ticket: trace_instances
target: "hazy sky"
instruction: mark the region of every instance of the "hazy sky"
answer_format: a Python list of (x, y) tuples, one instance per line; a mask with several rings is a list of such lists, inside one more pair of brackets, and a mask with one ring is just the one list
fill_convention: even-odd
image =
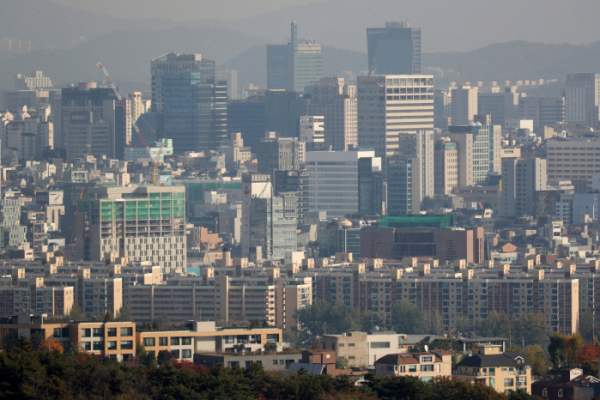
[(139, 19), (154, 18), (163, 18), (175, 21), (192, 20), (215, 18), (226, 20), (248, 17), (294, 5), (301, 5), (324, 0), (101, 0), (51, 0), (57, 3), (84, 10), (101, 13), (123, 18), (135, 18)]

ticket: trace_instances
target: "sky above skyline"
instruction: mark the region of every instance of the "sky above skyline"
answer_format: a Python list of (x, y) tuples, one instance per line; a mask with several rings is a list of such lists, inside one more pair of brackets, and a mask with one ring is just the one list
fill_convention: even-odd
[(322, 0), (209, 0), (104, 0), (100, 1), (94, 0), (51, 0), (56, 3), (83, 10), (129, 19), (162, 18), (177, 21), (195, 20), (217, 18), (215, 19), (231, 20), (259, 15), (268, 12), (278, 10), (285, 7), (325, 1)]

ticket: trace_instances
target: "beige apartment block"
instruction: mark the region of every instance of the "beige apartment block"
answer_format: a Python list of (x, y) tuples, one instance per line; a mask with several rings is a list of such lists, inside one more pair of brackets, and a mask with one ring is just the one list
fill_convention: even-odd
[(452, 374), (452, 357), (450, 353), (444, 350), (437, 350), (425, 353), (406, 353), (390, 354), (378, 359), (375, 363), (375, 372), (378, 377), (382, 378), (388, 376), (409, 376), (416, 377), (425, 382), (431, 381), (435, 378), (449, 378)]
[(547, 141), (547, 178), (549, 181), (564, 180), (571, 180), (577, 193), (586, 193), (592, 189), (592, 175), (600, 172), (600, 141), (593, 139), (577, 139), (573, 138), (569, 141), (551, 140)]
[(487, 345), (479, 347), (479, 353), (465, 358), (457, 364), (456, 368), (452, 373), (454, 377), (460, 380), (472, 383), (479, 382), (494, 388), (497, 392), (508, 394), (512, 391), (522, 390), (531, 393), (531, 368), (529, 362), (524, 354), (515, 352), (501, 352), (501, 346)]

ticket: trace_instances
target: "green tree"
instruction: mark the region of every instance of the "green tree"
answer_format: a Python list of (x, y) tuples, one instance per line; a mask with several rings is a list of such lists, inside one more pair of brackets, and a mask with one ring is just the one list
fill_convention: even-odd
[(158, 314), (155, 321), (158, 325), (168, 324), (170, 323), (170, 319), (168, 315), (164, 312), (163, 312), (159, 314)]
[(260, 324), (258, 320), (256, 319), (255, 319), (251, 322), (250, 327), (251, 329), (255, 329), (260, 327)]
[(125, 322), (127, 321), (131, 321), (130, 311), (128, 306), (127, 305), (123, 305), (118, 311), (117, 313), (116, 320), (119, 321)]
[(567, 358), (570, 365), (574, 365), (576, 362), (576, 358), (579, 351), (583, 346), (585, 342), (581, 334), (577, 333), (576, 334), (567, 336), (566, 339)]
[(300, 329), (301, 337), (305, 340), (312, 335), (322, 336), (326, 332), (329, 334), (338, 334), (356, 329), (357, 314), (355, 310), (340, 303), (331, 304), (320, 300), (312, 305), (299, 309), (295, 310), (295, 317), (298, 322)]
[(455, 331), (457, 335), (460, 334), (465, 335), (466, 333), (471, 331), (472, 324), (470, 319), (466, 316), (461, 315), (455, 319)]
[(548, 349), (550, 356), (551, 361), (555, 369), (560, 368), (567, 359), (567, 350), (565, 344), (565, 336), (559, 331), (555, 331), (551, 336), (550, 334)]
[(347, 358), (343, 357), (338, 357), (336, 360), (336, 369), (345, 369), (349, 367), (349, 361)]
[(114, 321), (113, 315), (109, 312), (111, 311), (107, 311), (104, 317), (104, 322), (110, 322)]
[(70, 319), (76, 321), (81, 321), (84, 319), (82, 311), (78, 303), (74, 302), (69, 314)]
[(163, 365), (167, 363), (171, 363), (175, 358), (175, 357), (170, 351), (166, 350), (160, 350), (158, 354), (157, 361), (159, 365)]
[(491, 311), (488, 315), (487, 319), (480, 319), (475, 325), (475, 332), (478, 336), (489, 337), (509, 337), (510, 332), (509, 332), (513, 324), (512, 322), (505, 313), (498, 313), (495, 311)]
[(550, 367), (550, 361), (547, 354), (544, 350), (540, 345), (536, 344), (537, 345), (528, 345), (525, 349), (525, 354), (531, 366), (532, 370), (532, 375), (539, 376), (546, 376)]
[(423, 333), (424, 331), (424, 318), (418, 306), (412, 303), (407, 302), (403, 302), (392, 307), (392, 322), (398, 333), (412, 334)]
[(539, 345), (545, 348), (548, 344), (548, 324), (546, 319), (542, 313), (538, 311), (539, 312), (529, 312), (523, 317), (515, 321), (514, 326), (514, 340), (519, 343), (525, 343), (526, 347), (528, 345), (540, 344)]
[(442, 316), (438, 310), (432, 311), (434, 312), (424, 314), (423, 323), (424, 321), (424, 332), (435, 335), (443, 335), (444, 331)]

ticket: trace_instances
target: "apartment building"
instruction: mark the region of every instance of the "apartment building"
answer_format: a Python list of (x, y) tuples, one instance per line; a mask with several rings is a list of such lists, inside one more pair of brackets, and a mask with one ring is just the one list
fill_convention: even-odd
[(438, 350), (424, 353), (406, 353), (388, 354), (378, 359), (375, 363), (375, 372), (378, 377), (383, 378), (389, 376), (407, 376), (416, 377), (425, 382), (431, 381), (435, 378), (449, 378), (452, 373), (452, 355), (448, 352), (444, 350)]
[(372, 366), (382, 357), (392, 352), (397, 351), (399, 343), (399, 335), (392, 331), (374, 331), (372, 332), (349, 332), (333, 335), (324, 335), (322, 339), (324, 349), (331, 349), (336, 351), (336, 359), (342, 357), (348, 360), (348, 366), (357, 367), (365, 365)]
[(586, 193), (592, 189), (592, 178), (593, 174), (600, 173), (600, 141), (592, 138), (570, 138), (570, 140), (548, 140), (547, 145), (547, 179), (555, 181), (566, 180), (570, 180), (574, 186), (577, 193)]
[(482, 383), (493, 388), (500, 393), (509, 394), (513, 391), (523, 390), (531, 395), (531, 386), (532, 380), (531, 371), (531, 367), (525, 354), (516, 352), (501, 352), (501, 346), (486, 345), (479, 348), (479, 353), (465, 358), (458, 363), (455, 370), (452, 373), (456, 379), (472, 383)]

